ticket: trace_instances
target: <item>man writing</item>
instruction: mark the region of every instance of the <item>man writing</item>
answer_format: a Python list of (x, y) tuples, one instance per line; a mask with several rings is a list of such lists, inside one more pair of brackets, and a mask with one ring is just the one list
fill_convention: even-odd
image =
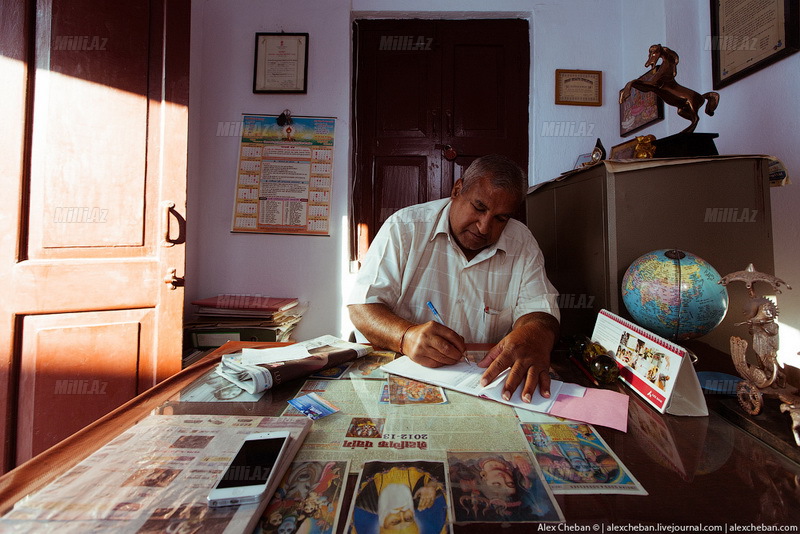
[[(475, 160), (455, 184), (449, 198), (412, 206), (399, 211), (386, 220), (370, 246), (349, 301), (348, 308), (353, 325), (374, 345), (403, 353), (418, 363), (430, 367), (453, 364), (463, 359), (467, 343), (496, 343), (478, 365), (485, 368), (480, 385), (491, 383), (503, 370), (510, 369), (503, 388), (503, 396), (507, 401), (522, 383), (522, 401), (529, 402), (538, 384), (542, 396), (549, 397), (550, 382), (549, 373), (550, 353), (557, 337), (559, 312), (556, 304), (557, 292), (547, 278), (541, 251), (526, 226), (510, 217), (517, 211), (527, 192), (527, 178), (517, 164), (504, 156), (490, 155)], [(430, 300), (446, 320), (447, 326), (436, 321), (427, 305)]]

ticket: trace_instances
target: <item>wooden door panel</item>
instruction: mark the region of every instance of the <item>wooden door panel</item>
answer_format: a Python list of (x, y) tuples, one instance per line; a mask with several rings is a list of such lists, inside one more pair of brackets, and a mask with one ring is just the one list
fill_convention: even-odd
[(445, 120), (450, 122), (445, 125), (443, 142), (456, 148), (459, 155), (473, 158), (490, 153), (506, 154), (526, 169), (528, 160), (529, 63), (530, 59), (527, 20), (487, 20), (483, 21), (462, 21), (458, 24), (447, 25), (441, 32), (445, 41), (443, 67), (443, 100)]
[(137, 370), (142, 360), (152, 360), (151, 350), (153, 337), (153, 309), (143, 309), (30, 316), (21, 318), (23, 334), (20, 369), (18, 418), (20, 422), (17, 452), (17, 463), (23, 462), (97, 419), (136, 395), (140, 390)]
[[(145, 172), (147, 161), (148, 93), (150, 26), (150, 7), (147, 2), (125, 2), (116, 7), (94, 0), (55, 0), (41, 3), (36, 25), (37, 41), (33, 127), (31, 152), (29, 257), (73, 257), (77, 251), (52, 250), (64, 247), (144, 246)], [(91, 256), (93, 251), (80, 251), (81, 256)]]
[(380, 226), (390, 215), (403, 207), (433, 199), (428, 197), (427, 185), (428, 181), (428, 168), (427, 158), (420, 156), (415, 157), (396, 157), (376, 158), (375, 167), (375, 195), (381, 210), (375, 214), (376, 228)]
[[(144, 217), (144, 180), (146, 158), (147, 98), (73, 78), (51, 75), (45, 90), (39, 82), (42, 76), (37, 76), (37, 97), (47, 101), (48, 109), (38, 108), (32, 148), (33, 161), (37, 162), (31, 174), (32, 205), (30, 257), (41, 257), (39, 249), (67, 247), (142, 246)], [(129, 110), (122, 115), (114, 110)]]
[[(3, 470), (47, 447), (181, 369), (185, 221), (181, 214), (185, 211), (190, 0), (135, 0), (119, 3), (96, 0), (25, 0), (22, 12), (13, 10), (20, 0), (0, 0), (0, 12), (16, 14), (9, 29), (0, 39), (4, 51), (9, 49), (20, 66), (0, 60), (0, 77), (10, 74), (12, 83), (2, 89), (1, 111), (20, 104), (24, 111), (8, 124), (14, 144), (0, 145), (0, 159), (14, 162), (0, 178), (9, 201), (3, 200), (0, 233), (0, 290), (9, 297), (0, 302), (0, 343), (8, 357), (0, 363), (0, 411), (5, 419), (0, 432), (3, 443)], [(106, 385), (105, 394), (66, 394), (57, 389), (74, 380)], [(175, 284), (164, 283), (171, 271), (177, 279)]]
[(376, 122), (377, 130), (374, 134), (379, 138), (427, 138), (435, 127), (432, 123), (435, 113), (430, 112), (435, 106), (430, 100), (430, 85), (432, 81), (429, 76), (428, 55), (415, 53), (388, 53), (381, 55), (386, 59), (376, 63), (376, 89), (375, 96), (377, 116)]
[(158, 262), (145, 259), (135, 262), (125, 259), (114, 259), (102, 261), (60, 260), (57, 265), (39, 260), (31, 260), (18, 263), (13, 271), (13, 279), (16, 289), (11, 296), (16, 313), (21, 314), (41, 313), (45, 309), (48, 313), (95, 309), (111, 309), (153, 307), (157, 301), (155, 297), (165, 284), (163, 280), (163, 269)]
[[(505, 121), (505, 101), (503, 91), (504, 82), (503, 75), (505, 70), (503, 48), (498, 46), (457, 45), (453, 51), (453, 68), (458, 80), (474, 80), (469, 86), (453, 82), (452, 93), (452, 129), (445, 130), (452, 133), (454, 140), (463, 137), (490, 137), (507, 138), (507, 125)], [(449, 110), (445, 110), (446, 117)]]
[[(506, 154), (526, 169), (528, 161), (528, 119), (529, 49), (528, 24), (522, 20), (471, 20), (467, 21), (419, 20), (367, 20), (355, 22), (356, 64), (354, 79), (356, 157), (353, 202), (352, 255), (357, 258), (366, 251), (368, 242), (388, 215), (405, 206), (446, 196), (467, 165), (477, 157), (491, 153)], [(457, 157), (450, 162), (442, 156), (447, 144), (456, 149)]]

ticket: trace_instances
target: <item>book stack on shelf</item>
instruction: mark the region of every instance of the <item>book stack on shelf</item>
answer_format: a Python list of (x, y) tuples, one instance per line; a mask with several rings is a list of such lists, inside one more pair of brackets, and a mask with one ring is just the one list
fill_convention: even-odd
[(195, 319), (185, 324), (186, 348), (194, 352), (217, 348), (228, 341), (256, 341), (273, 342), (288, 341), (294, 328), (301, 319), (307, 307), (301, 304), (297, 298), (286, 298), (266, 297), (258, 295), (224, 294), (191, 302), (198, 307)]

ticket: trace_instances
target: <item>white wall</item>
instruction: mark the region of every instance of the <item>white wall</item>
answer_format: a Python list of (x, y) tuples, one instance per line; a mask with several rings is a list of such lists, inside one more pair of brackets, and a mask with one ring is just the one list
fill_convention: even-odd
[[(254, 0), (197, 0), (192, 3), (192, 61), (190, 107), (189, 187), (186, 301), (222, 293), (238, 293), (277, 296), (296, 296), (312, 305), (296, 332), (296, 338), (303, 339), (327, 333), (340, 334), (339, 315), (344, 244), (347, 237), (342, 219), (347, 215), (349, 164), (350, 13), (347, 3), (300, 0), (289, 2)], [(297, 116), (317, 116), (336, 117), (330, 237), (310, 237), (257, 234), (235, 234), (230, 232), (238, 152), (238, 137), (217, 135), (219, 123), (240, 121), (243, 113), (279, 115), (285, 108)], [(309, 32), (308, 93), (301, 95), (254, 94), (252, 90), (253, 60), (255, 32)], [(194, 307), (187, 306), (187, 313), (194, 313)]]
[[(312, 307), (295, 334), (300, 339), (328, 333), (345, 335), (350, 331), (341, 301), (349, 279), (346, 238), (347, 196), (350, 174), (350, 148), (351, 18), (438, 18), (515, 17), (531, 21), (530, 179), (532, 184), (553, 178), (573, 165), (577, 155), (590, 151), (599, 136), (607, 149), (625, 140), (619, 137), (617, 93), (627, 81), (643, 73), (648, 46), (658, 42), (675, 49), (681, 58), (677, 81), (702, 93), (711, 90), (710, 51), (704, 49), (709, 29), (708, 3), (694, 0), (570, 0), (497, 0), (487, 12), (483, 0), (454, 0), (431, 8), (429, 0), (409, 0), (399, 11), (395, 0), (353, 0), (346, 2), (255, 0), (197, 0), (193, 1), (188, 230), (187, 300), (224, 292), (294, 295), (310, 302)], [(242, 113), (278, 114), (287, 107), (296, 115), (337, 117), (331, 238), (230, 234), (238, 138), (216, 136), (218, 122), (239, 121)], [(791, 172), (800, 177), (800, 157), (796, 150), (800, 111), (790, 98), (800, 81), (800, 53), (721, 90), (720, 108), (714, 117), (702, 116), (697, 132), (720, 132), (717, 144), (721, 154), (761, 153), (779, 156)], [(254, 33), (282, 31), (310, 33), (309, 88), (306, 95), (255, 95), (251, 92)], [(790, 326), (800, 329), (800, 268), (798, 198), (800, 193), (794, 185), (772, 190), (776, 274), (797, 287), (779, 296), (783, 320)], [(558, 68), (597, 70), (603, 71), (603, 105), (599, 107), (554, 105), (554, 71)], [(681, 131), (687, 123), (667, 106), (666, 119), (646, 130), (661, 138)], [(574, 122), (580, 135), (548, 136), (547, 121)], [(800, 336), (796, 342), (782, 345), (800, 350)]]

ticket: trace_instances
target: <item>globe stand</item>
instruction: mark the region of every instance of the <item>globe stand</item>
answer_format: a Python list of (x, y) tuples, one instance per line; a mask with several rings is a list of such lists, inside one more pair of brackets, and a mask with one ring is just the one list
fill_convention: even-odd
[(725, 286), (734, 281), (745, 282), (750, 299), (745, 309), (746, 320), (735, 325), (747, 325), (752, 338), (752, 347), (756, 355), (756, 360), (747, 357), (748, 341), (733, 335), (730, 339), (731, 357), (735, 368), (743, 380), (737, 384), (737, 399), (740, 406), (750, 416), (759, 416), (764, 406), (764, 395), (776, 396), (781, 400), (780, 411), (790, 413), (792, 420), (792, 429), (797, 446), (800, 446), (800, 395), (795, 387), (787, 385), (786, 374), (777, 358), (778, 338), (778, 308), (772, 301), (762, 296), (757, 296), (753, 287), (756, 282), (769, 283), (775, 293), (780, 293), (780, 284), (792, 289), (784, 281), (773, 276), (758, 272), (751, 263), (745, 270), (728, 274), (719, 281)]

